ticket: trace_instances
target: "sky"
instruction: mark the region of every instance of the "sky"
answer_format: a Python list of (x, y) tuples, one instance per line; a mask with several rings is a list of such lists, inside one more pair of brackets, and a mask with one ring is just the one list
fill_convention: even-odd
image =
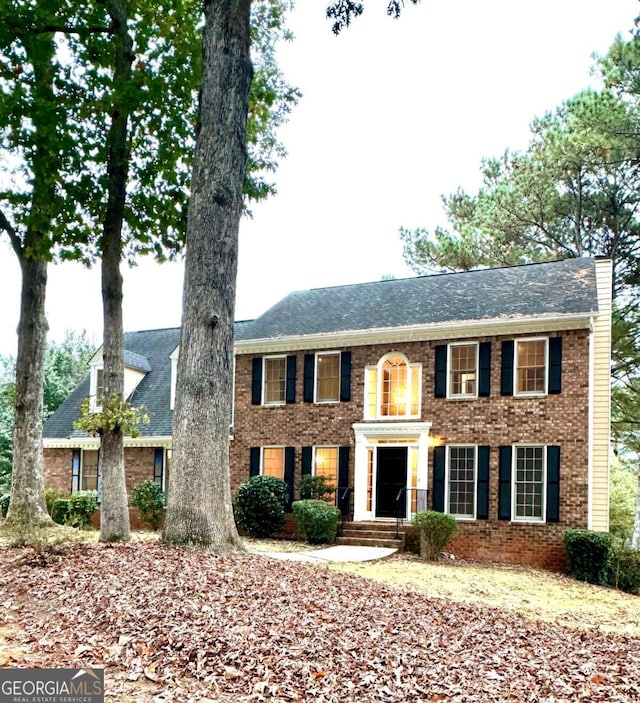
[[(254, 216), (241, 222), (236, 319), (253, 319), (291, 291), (414, 275), (403, 261), (398, 228), (434, 227), (447, 224), (440, 197), (460, 187), (473, 193), (481, 184), (480, 159), (527, 147), (530, 122), (597, 81), (591, 72), (594, 53), (604, 54), (618, 33), (627, 35), (640, 11), (638, 0), (538, 0), (534, 3), (505, 0), (422, 0), (416, 7), (408, 2), (399, 21), (386, 17), (386, 0), (365, 0), (365, 13), (335, 38), (325, 17), (326, 0), (299, 0), (288, 22), (296, 38), (279, 49), (279, 62), (291, 84), (298, 86), (304, 95), (280, 133), (288, 153), (275, 176), (278, 195), (252, 208)], [(122, 267), (125, 279), (124, 324), (127, 331), (180, 325), (183, 266), (142, 261), (132, 269)], [(99, 269), (88, 270), (75, 263), (50, 266), (47, 308), (51, 339), (61, 341), (66, 330), (83, 331), (100, 344), (102, 327)], [(20, 291), (19, 267), (4, 235), (0, 235), (0, 354), (15, 353)]]

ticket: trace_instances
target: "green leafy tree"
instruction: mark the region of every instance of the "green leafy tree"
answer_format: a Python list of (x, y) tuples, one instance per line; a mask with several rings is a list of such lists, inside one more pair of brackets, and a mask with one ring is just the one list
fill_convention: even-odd
[[(44, 312), (47, 261), (55, 255), (91, 261), (97, 254), (102, 257), (105, 345), (105, 388), (109, 396), (120, 395), (123, 384), (120, 262), (151, 251), (160, 259), (175, 255), (183, 245), (195, 127), (196, 99), (201, 73), (201, 5), (193, 0), (169, 0), (161, 6), (142, 0), (113, 0), (89, 5), (63, 0), (42, 6), (0, 0), (0, 28), (2, 99), (0, 121), (5, 170), (16, 170), (7, 181), (15, 184), (13, 190), (1, 194), (0, 227), (7, 233), (23, 267), (23, 294), (17, 366), (18, 375), (16, 428), (26, 435), (16, 446), (17, 469), (13, 492), (20, 498), (12, 501), (24, 521), (47, 521), (43, 509), (41, 431), (42, 364), (46, 327)], [(255, 5), (264, 9), (260, 18), (270, 21), (269, 31), (257, 30), (258, 79), (251, 95), (250, 167), (245, 187), (251, 197), (260, 198), (272, 191), (268, 176), (283, 153), (274, 132), (300, 94), (285, 82), (275, 62), (275, 42), (288, 36), (282, 21), (287, 1), (263, 0)], [(128, 532), (121, 435), (104, 434), (101, 539), (127, 539)]]
[[(251, 0), (221, 0), (205, 3), (205, 22), (203, 36), (203, 67), (197, 135), (188, 214), (181, 341), (174, 416), (172, 470), (169, 476), (168, 501), (163, 538), (168, 544), (190, 544), (221, 550), (238, 549), (240, 545), (232, 510), (229, 475), (228, 423), (231, 407), (233, 356), (233, 328), (238, 250), (238, 230), (243, 207), (243, 183), (246, 174), (249, 131), (247, 127), (253, 71), (250, 52), (251, 38)], [(362, 11), (363, 4), (340, 0), (328, 6), (327, 15), (334, 20), (334, 31), (339, 31)], [(387, 10), (396, 17), (400, 12), (403, 2), (390, 2)]]
[[(564, 102), (557, 110), (532, 122), (532, 140), (524, 153), (506, 152), (501, 158), (482, 161), (483, 185), (475, 195), (461, 190), (443, 198), (450, 228), (401, 230), (405, 260), (417, 272), (447, 269), (456, 270), (591, 255), (602, 255), (612, 259), (614, 275), (612, 428), (621, 454), (633, 456), (636, 467), (640, 462), (640, 293), (640, 41), (637, 34), (627, 41), (619, 37), (598, 64), (605, 85), (601, 91), (587, 90)], [(640, 549), (640, 499), (637, 505), (633, 545)]]

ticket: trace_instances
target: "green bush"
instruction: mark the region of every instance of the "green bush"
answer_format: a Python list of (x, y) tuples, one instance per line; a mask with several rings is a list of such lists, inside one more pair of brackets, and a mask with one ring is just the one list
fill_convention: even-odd
[(608, 533), (577, 529), (575, 530), (567, 530), (564, 534), (564, 541), (567, 557), (567, 565), (568, 573), (575, 579), (599, 585), (607, 585), (608, 575), (612, 557), (612, 538)]
[(5, 518), (8, 511), (11, 496), (10, 493), (6, 493), (0, 496), (0, 517)]
[(326, 500), (334, 497), (336, 490), (335, 483), (325, 476), (319, 475), (313, 475), (307, 474), (302, 477), (300, 485), (300, 500), (307, 500), (311, 499), (322, 500)]
[(80, 491), (67, 498), (58, 498), (53, 504), (51, 514), (52, 519), (59, 524), (80, 528), (84, 528), (89, 524), (91, 517), (98, 507), (97, 491)]
[(63, 493), (55, 489), (45, 489), (45, 500), (48, 513), (52, 515), (54, 503), (59, 499), (66, 497)]
[(620, 544), (613, 547), (611, 563), (609, 571), (609, 585), (631, 594), (640, 595), (640, 552), (631, 549)]
[(147, 480), (134, 487), (132, 494), (132, 505), (139, 509), (141, 519), (154, 530), (158, 529), (162, 523), (165, 506), (165, 495), (159, 484), (152, 480)]
[(457, 524), (454, 518), (450, 516), (437, 511), (426, 511), (415, 515), (413, 523), (419, 529), (421, 537), (421, 557), (431, 560), (438, 560), (444, 548), (457, 531)]
[(615, 461), (611, 465), (610, 486), (609, 521), (609, 532), (615, 537), (623, 541), (630, 540), (633, 533), (638, 483), (637, 473), (634, 467)]
[(277, 478), (266, 476), (254, 476), (241, 485), (233, 504), (236, 519), (240, 526), (252, 537), (270, 537), (285, 525), (285, 507), (289, 498), (289, 489), (285, 482)]
[(293, 515), (298, 535), (307, 542), (316, 544), (333, 542), (336, 536), (338, 523), (341, 514), (339, 509), (322, 500), (312, 499), (307, 499), (293, 502)]

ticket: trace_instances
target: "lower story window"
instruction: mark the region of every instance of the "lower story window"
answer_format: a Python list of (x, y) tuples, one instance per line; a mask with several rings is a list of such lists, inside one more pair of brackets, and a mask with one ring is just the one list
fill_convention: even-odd
[(514, 491), (514, 518), (525, 520), (544, 520), (544, 513), (545, 455), (544, 446), (517, 446), (515, 452)]
[(326, 481), (327, 485), (335, 488), (337, 484), (338, 468), (338, 447), (316, 447), (313, 466), (313, 471), (314, 475), (323, 477)]
[(476, 493), (476, 446), (450, 446), (449, 451), (448, 474), (448, 499), (447, 512), (453, 517), (475, 519)]
[(276, 477), (274, 478), (284, 479), (284, 447), (263, 447), (262, 466), (262, 474), (266, 476)]

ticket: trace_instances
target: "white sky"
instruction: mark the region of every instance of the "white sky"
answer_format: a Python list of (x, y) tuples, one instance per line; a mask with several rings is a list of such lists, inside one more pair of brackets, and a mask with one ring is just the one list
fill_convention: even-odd
[[(253, 208), (254, 217), (241, 225), (236, 319), (252, 319), (292, 290), (377, 280), (384, 275), (411, 276), (402, 259), (398, 228), (446, 224), (439, 197), (462, 187), (473, 192), (480, 184), (480, 158), (527, 146), (530, 121), (591, 84), (592, 52), (605, 53), (617, 33), (627, 34), (640, 10), (637, 0), (538, 0), (534, 4), (511, 0), (423, 0), (417, 7), (408, 4), (398, 22), (385, 17), (386, 0), (365, 0), (365, 13), (336, 39), (324, 17), (326, 0), (301, 0), (289, 23), (297, 39), (280, 50), (280, 63), (291, 83), (300, 87), (304, 96), (281, 133), (289, 154), (276, 175), (278, 196)], [(125, 271), (125, 330), (175, 326), (181, 321), (181, 266), (142, 261), (138, 267)], [(99, 273), (68, 263), (50, 267), (47, 310), (51, 338), (61, 340), (66, 329), (86, 330), (100, 343), (102, 324)], [(20, 294), (19, 267), (5, 240), (0, 243), (0, 353), (14, 353)]]

